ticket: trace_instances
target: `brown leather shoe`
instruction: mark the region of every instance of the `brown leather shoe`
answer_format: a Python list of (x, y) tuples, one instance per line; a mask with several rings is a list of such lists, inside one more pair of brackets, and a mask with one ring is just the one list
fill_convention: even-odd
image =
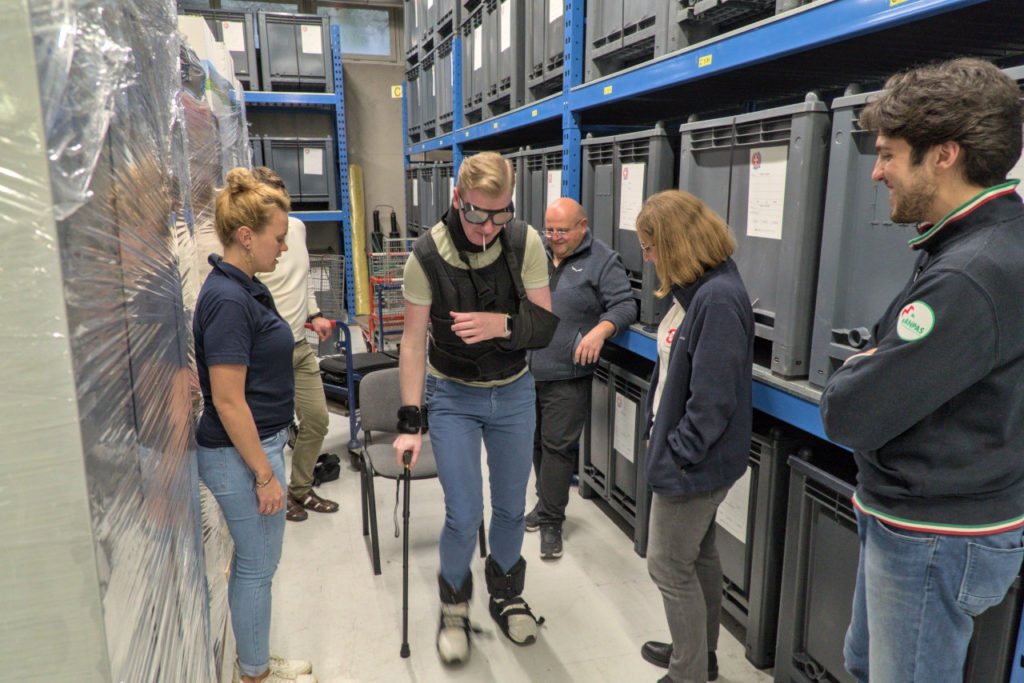
[(289, 521), (303, 521), (308, 518), (308, 514), (301, 504), (289, 495), (287, 498), (287, 504), (286, 519)]
[(322, 498), (311, 489), (306, 493), (301, 496), (293, 498), (298, 505), (307, 510), (323, 513), (331, 513), (339, 511), (339, 506), (336, 502)]

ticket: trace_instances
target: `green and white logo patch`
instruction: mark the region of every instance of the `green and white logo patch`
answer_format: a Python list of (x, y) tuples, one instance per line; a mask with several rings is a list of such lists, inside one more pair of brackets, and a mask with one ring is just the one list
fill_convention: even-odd
[(924, 302), (919, 300), (909, 304), (902, 309), (897, 324), (897, 332), (899, 337), (905, 341), (915, 341), (923, 338), (929, 334), (934, 327), (935, 319), (933, 310)]

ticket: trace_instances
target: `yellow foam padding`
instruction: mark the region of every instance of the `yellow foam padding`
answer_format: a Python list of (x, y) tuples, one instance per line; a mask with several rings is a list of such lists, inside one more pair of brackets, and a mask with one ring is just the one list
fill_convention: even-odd
[(363, 178), (361, 166), (353, 164), (349, 166), (349, 184), (351, 223), (351, 236), (352, 254), (347, 256), (352, 257), (354, 284), (354, 296), (356, 307), (355, 315), (368, 315), (370, 311), (370, 299), (365, 244), (365, 209), (363, 189)]

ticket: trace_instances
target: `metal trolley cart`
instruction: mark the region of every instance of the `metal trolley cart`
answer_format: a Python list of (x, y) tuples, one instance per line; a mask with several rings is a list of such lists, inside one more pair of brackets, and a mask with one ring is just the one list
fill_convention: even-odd
[(400, 238), (384, 238), (384, 252), (370, 252), (370, 282), (371, 290), (370, 313), (367, 329), (368, 344), (372, 351), (383, 351), (396, 348), (404, 326), (404, 300), (402, 292), (404, 266), (409, 254), (408, 247), (408, 240)]

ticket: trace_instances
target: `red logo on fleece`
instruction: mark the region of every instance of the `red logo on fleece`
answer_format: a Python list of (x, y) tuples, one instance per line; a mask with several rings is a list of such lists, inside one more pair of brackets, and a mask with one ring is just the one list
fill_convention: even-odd
[(674, 338), (677, 328), (673, 328), (668, 331), (665, 342), (668, 345), (672, 345)]

